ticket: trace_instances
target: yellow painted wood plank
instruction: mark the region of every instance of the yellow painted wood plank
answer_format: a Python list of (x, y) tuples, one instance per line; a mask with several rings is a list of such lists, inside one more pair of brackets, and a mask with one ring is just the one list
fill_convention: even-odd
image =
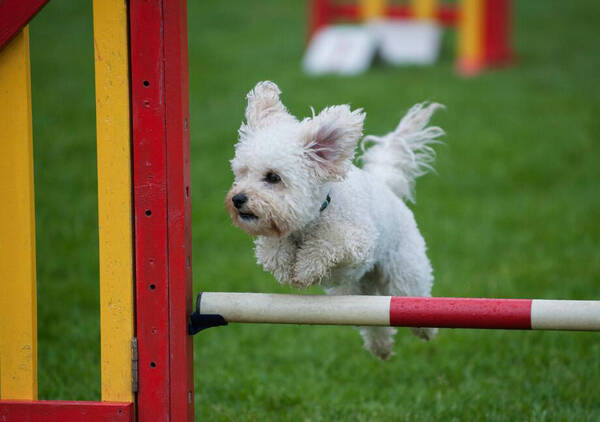
[(131, 341), (134, 335), (134, 285), (133, 270), (130, 131), (127, 8), (125, 0), (93, 0), (96, 100), (99, 226), (101, 338), (101, 388), (103, 401), (114, 401), (133, 402), (132, 386)]
[(0, 195), (2, 202), (0, 209), (0, 397), (4, 399), (37, 399), (37, 313), (35, 251), (35, 215), (33, 175), (33, 155), (30, 76), (29, 41), (28, 27), (25, 27), (0, 53)]
[(362, 19), (367, 20), (377, 19), (384, 16), (385, 8), (387, 5), (387, 0), (360, 0), (360, 14)]
[(484, 0), (460, 0), (460, 18), (458, 30), (457, 44), (458, 60), (459, 66), (467, 73), (474, 71), (481, 66), (483, 58), (483, 24)]
[(412, 7), (415, 18), (420, 19), (424, 19), (431, 20), (435, 19), (435, 13), (437, 5), (437, 0), (412, 0)]

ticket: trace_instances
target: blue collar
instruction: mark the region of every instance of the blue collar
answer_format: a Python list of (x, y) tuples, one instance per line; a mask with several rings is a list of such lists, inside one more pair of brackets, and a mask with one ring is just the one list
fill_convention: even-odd
[(331, 201), (330, 195), (328, 194), (325, 201), (322, 204), (320, 208), (320, 210), (321, 212), (327, 208)]

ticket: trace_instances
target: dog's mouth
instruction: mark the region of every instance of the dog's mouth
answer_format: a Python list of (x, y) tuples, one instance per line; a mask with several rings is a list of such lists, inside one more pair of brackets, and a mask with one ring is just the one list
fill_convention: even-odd
[(253, 221), (258, 219), (258, 217), (254, 214), (249, 212), (245, 212), (239, 211), (239, 215), (242, 220), (249, 221)]

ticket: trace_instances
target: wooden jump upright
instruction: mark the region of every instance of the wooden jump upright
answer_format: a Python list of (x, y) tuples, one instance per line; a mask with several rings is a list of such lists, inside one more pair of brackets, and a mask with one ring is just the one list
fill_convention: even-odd
[(93, 0), (97, 130), (101, 339), (101, 402), (37, 401), (37, 350), (33, 162), (28, 23), (48, 0), (4, 0), (0, 6), (0, 186), (5, 203), (0, 212), (0, 268), (2, 272), (0, 304), (0, 421), (74, 420), (103, 421), (193, 421), (192, 339), (187, 333), (187, 320), (192, 308), (191, 272), (189, 134), (186, 0)]
[(132, 126), (133, 130), (133, 189), (135, 209), (135, 248), (137, 327), (139, 363), (138, 419), (142, 421), (164, 420), (193, 421), (193, 366), (192, 339), (187, 334), (187, 320), (192, 308), (191, 249), (191, 219), (188, 74), (186, 0), (181, 0), (130, 1)]
[(33, 156), (29, 51), (29, 32), (26, 26), (16, 34), (0, 55), (0, 133), (3, 138), (0, 144), (0, 188), (4, 202), (0, 210), (0, 267), (1, 271), (0, 306), (0, 398), (37, 399), (37, 340), (36, 319), (37, 307), (36, 284), (34, 194), (33, 189)]

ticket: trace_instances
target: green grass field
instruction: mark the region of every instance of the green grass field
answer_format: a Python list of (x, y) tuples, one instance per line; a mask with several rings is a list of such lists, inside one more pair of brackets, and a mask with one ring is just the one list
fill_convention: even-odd
[[(514, 67), (460, 80), (452, 70), (452, 33), (447, 33), (440, 63), (434, 67), (397, 69), (378, 66), (364, 76), (311, 78), (302, 74), (299, 64), (305, 41), (305, 4), (301, 1), (211, 1), (189, 1), (190, 82), (191, 92), (194, 286), (196, 290), (289, 292), (254, 263), (252, 240), (230, 223), (222, 202), (232, 179), (228, 164), (243, 114), (245, 93), (259, 80), (276, 80), (292, 113), (304, 116), (329, 104), (348, 103), (367, 110), (366, 133), (381, 134), (391, 129), (413, 103), (432, 99), (448, 106), (434, 121), (446, 130), (445, 145), (438, 147), (437, 173), (419, 180), (416, 205), (412, 207), (428, 245), (436, 276), (435, 296), (516, 297), (596, 299), (600, 296), (600, 102), (598, 30), (600, 11), (595, 1), (516, 1), (515, 44), (519, 59)], [(388, 362), (377, 361), (364, 351), (358, 334), (351, 328), (283, 326), (234, 326), (201, 332), (195, 339), (196, 413), (198, 420), (350, 420), (560, 420), (599, 420), (600, 337), (594, 333), (516, 332), (464, 330), (443, 330), (435, 342), (423, 343), (402, 329), (397, 336), (396, 355)], [(99, 399), (98, 257), (92, 27), (90, 2), (53, 0), (31, 24), (36, 189), (40, 397), (46, 399)]]

